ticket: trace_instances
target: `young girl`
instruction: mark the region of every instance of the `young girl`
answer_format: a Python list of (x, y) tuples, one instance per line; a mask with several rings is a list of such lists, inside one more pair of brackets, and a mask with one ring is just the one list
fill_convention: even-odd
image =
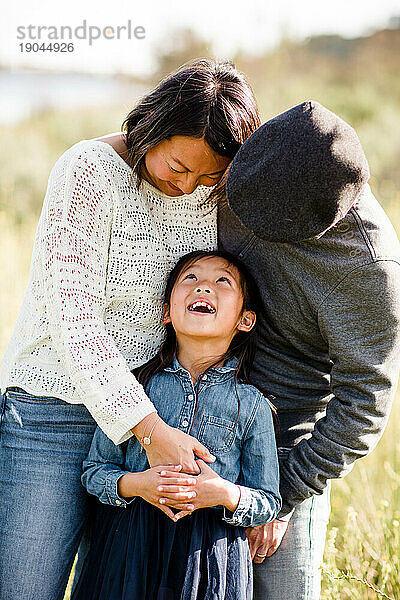
[(161, 416), (169, 424), (193, 435), (212, 451), (216, 458), (212, 468), (199, 459), (200, 475), (188, 475), (181, 472), (181, 465), (164, 465), (150, 468), (142, 448), (151, 445), (157, 422), (152, 423), (140, 442), (135, 437), (117, 447), (97, 428), (84, 468), (82, 480), (87, 490), (107, 506), (99, 509), (94, 530), (94, 539), (73, 596), (73, 600), (189, 600), (214, 599), (247, 600), (252, 597), (251, 561), (244, 527), (264, 524), (274, 519), (280, 509), (279, 480), (273, 421), (270, 406), (264, 396), (247, 382), (252, 359), (258, 294), (251, 277), (237, 259), (224, 252), (195, 251), (181, 258), (171, 273), (166, 286), (163, 323), (167, 326), (166, 338), (157, 355), (135, 372)]

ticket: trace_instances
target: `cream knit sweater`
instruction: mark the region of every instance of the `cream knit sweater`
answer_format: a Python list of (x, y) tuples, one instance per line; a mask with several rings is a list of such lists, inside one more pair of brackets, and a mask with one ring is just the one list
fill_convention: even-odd
[(145, 182), (138, 189), (132, 179), (132, 170), (108, 143), (94, 140), (85, 140), (76, 144), (63, 154), (52, 169), (35, 239), (29, 281), (13, 334), (2, 363), (0, 376), (1, 388), (17, 386), (35, 395), (60, 398), (70, 403), (83, 403), (109, 438), (117, 444), (131, 437), (130, 429), (155, 409), (129, 370), (144, 363), (155, 354), (163, 338), (162, 301), (167, 274), (180, 256), (195, 249), (215, 249), (217, 242), (216, 213), (208, 197), (211, 189), (200, 186), (190, 195), (169, 197)]

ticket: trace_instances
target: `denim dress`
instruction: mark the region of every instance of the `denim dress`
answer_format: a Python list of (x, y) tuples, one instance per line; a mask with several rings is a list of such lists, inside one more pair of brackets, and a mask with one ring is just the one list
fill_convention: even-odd
[(216, 456), (216, 461), (210, 465), (218, 475), (239, 485), (241, 494), (237, 509), (232, 513), (222, 506), (200, 509), (175, 523), (157, 508), (138, 498), (126, 499), (118, 495), (117, 482), (127, 472), (142, 471), (150, 467), (137, 439), (133, 438), (116, 447), (100, 429), (96, 430), (88, 457), (84, 463), (82, 481), (88, 491), (99, 499), (91, 546), (71, 600), (224, 600), (250, 600), (252, 596), (252, 567), (245, 527), (264, 524), (274, 519), (280, 510), (279, 473), (273, 421), (270, 407), (266, 399), (256, 388), (235, 380), (237, 362), (234, 358), (223, 366), (208, 370), (194, 385), (189, 374), (175, 358), (172, 365), (152, 378), (146, 390), (161, 417), (170, 425), (196, 437)]

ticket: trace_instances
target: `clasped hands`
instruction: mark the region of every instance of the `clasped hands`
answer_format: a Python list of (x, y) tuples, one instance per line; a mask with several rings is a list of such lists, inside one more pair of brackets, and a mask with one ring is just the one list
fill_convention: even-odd
[[(128, 473), (118, 481), (118, 492), (125, 497), (139, 496), (161, 509), (167, 516), (176, 521), (197, 509), (220, 505), (226, 506), (233, 513), (240, 499), (240, 487), (222, 478), (206, 463), (215, 461), (215, 457), (210, 453), (208, 449), (195, 438), (176, 428), (169, 426), (159, 416), (152, 413), (140, 422), (132, 431), (139, 440), (143, 439), (150, 429), (152, 431), (151, 442), (145, 448), (150, 468), (142, 473)], [(172, 509), (179, 511), (174, 513)]]
[[(196, 475), (187, 474), (182, 472), (182, 465), (159, 465), (138, 473), (128, 473), (119, 480), (119, 493), (125, 497), (139, 496), (162, 511), (175, 522), (197, 509), (220, 505), (226, 506), (230, 511), (234, 511), (240, 499), (240, 487), (222, 478), (202, 460), (198, 458), (197, 463), (200, 473)], [(173, 512), (173, 508), (179, 512)]]

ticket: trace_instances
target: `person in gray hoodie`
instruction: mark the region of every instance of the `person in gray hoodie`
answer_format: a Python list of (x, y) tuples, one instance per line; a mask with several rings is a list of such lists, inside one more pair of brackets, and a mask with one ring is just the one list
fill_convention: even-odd
[(329, 513), (329, 481), (349, 473), (356, 459), (367, 455), (376, 445), (387, 422), (398, 379), (400, 355), (400, 245), (390, 221), (370, 191), (368, 164), (355, 131), (340, 118), (316, 102), (307, 101), (265, 123), (241, 146), (230, 167), (227, 180), (227, 201), (219, 207), (219, 246), (236, 255), (246, 263), (259, 285), (263, 301), (258, 348), (251, 380), (276, 404), (279, 422), (282, 510), (274, 523), (247, 530), (254, 562), (254, 600), (317, 600), (320, 595), (321, 565)]

